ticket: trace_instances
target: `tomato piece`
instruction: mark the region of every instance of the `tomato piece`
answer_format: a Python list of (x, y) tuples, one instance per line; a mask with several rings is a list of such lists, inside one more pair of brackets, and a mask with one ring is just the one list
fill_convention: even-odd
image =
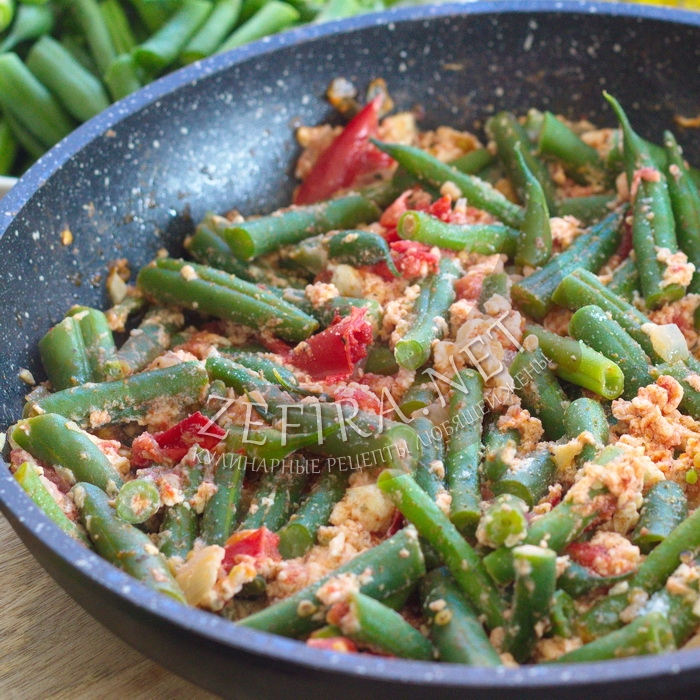
[(590, 542), (571, 542), (566, 549), (566, 552), (571, 558), (575, 562), (585, 567), (595, 571), (595, 565), (596, 559), (606, 557), (606, 550), (604, 546), (591, 544)]
[(380, 157), (375, 153), (376, 149), (368, 140), (377, 134), (380, 108), (384, 98), (378, 95), (370, 102), (348, 123), (343, 130), (321, 154), (296, 192), (294, 198), (294, 204), (310, 204), (327, 199), (338, 190), (350, 187), (359, 176), (369, 171), (369, 167), (376, 169), (373, 163), (385, 163), (386, 159)]
[(367, 308), (352, 307), (351, 315), (341, 319), (337, 318), (329, 327), (299, 344), (290, 358), (292, 364), (308, 373), (314, 380), (340, 381), (349, 377), (353, 372), (356, 363), (367, 355), (367, 347), (372, 341), (372, 325), (366, 318)]
[(410, 278), (424, 276), (429, 273), (437, 272), (439, 265), (440, 258), (439, 253), (433, 252), (431, 246), (415, 241), (401, 240), (390, 244), (390, 248), (392, 252), (396, 266), (403, 275)]
[(306, 644), (312, 648), (321, 649), (343, 653), (356, 653), (358, 650), (357, 646), (354, 641), (346, 637), (336, 636), (337, 637), (319, 638), (311, 638), (307, 639)]
[(236, 532), (229, 537), (224, 546), (225, 552), (221, 566), (228, 572), (243, 557), (251, 557), (257, 561), (266, 559), (281, 560), (281, 556), (278, 549), (279, 543), (279, 536), (264, 526), (260, 528), (249, 530), (243, 530)]

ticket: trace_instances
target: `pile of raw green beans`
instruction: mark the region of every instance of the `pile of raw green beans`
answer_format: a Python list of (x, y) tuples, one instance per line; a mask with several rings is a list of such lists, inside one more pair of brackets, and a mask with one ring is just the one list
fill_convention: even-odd
[[(700, 197), (697, 178), (670, 131), (657, 146), (638, 136), (615, 98), (607, 95), (621, 128), (599, 132), (535, 110), (524, 117), (501, 111), (486, 122), (487, 144), (442, 161), (426, 149), (387, 141), (391, 116), (380, 126), (381, 98), (373, 98), (318, 155), (291, 207), (264, 216), (208, 215), (184, 242), (189, 260), (161, 256), (139, 271), (133, 287), (122, 264), (114, 267), (108, 280), (113, 308), (73, 307), (42, 339), (38, 348), (48, 379), (30, 392), (23, 417), (8, 433), (14, 476), (37, 505), (63, 530), (145, 584), (182, 602), (218, 612), (239, 624), (298, 639), (318, 648), (485, 666), (520, 663), (594, 661), (671, 651), (684, 645), (699, 628), (700, 515), (696, 468), (700, 458), (700, 372), (692, 350), (700, 259)], [(660, 438), (652, 421), (641, 443), (623, 440), (636, 400), (668, 427)], [(151, 39), (124, 56), (140, 62), (150, 42), (155, 67), (158, 41)], [(494, 337), (499, 337), (498, 372), (484, 362)], [(471, 336), (460, 335), (474, 319), (481, 322), (478, 351)], [(674, 429), (681, 434), (663, 463), (658, 454)], [(669, 309), (678, 323), (656, 324), (650, 317)], [(557, 236), (563, 221), (578, 231), (569, 241)], [(453, 372), (439, 358), (453, 348)], [(647, 404), (661, 393), (667, 403)]]
[(379, 10), (402, 3), (389, 0), (73, 0), (0, 0), (0, 175), (18, 176), (35, 160), (79, 125), (102, 111), (111, 103), (125, 97), (165, 73), (206, 57), (303, 24), (325, 22)]

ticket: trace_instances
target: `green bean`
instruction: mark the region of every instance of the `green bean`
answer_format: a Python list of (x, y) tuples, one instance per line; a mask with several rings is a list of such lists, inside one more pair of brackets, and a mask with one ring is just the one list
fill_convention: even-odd
[(143, 420), (150, 410), (169, 398), (182, 406), (202, 401), (208, 382), (208, 376), (203, 364), (196, 361), (187, 361), (165, 368), (140, 373), (124, 379), (101, 383), (89, 383), (54, 393), (38, 401), (25, 405), (25, 415), (31, 415), (41, 411), (59, 414), (85, 428), (109, 425), (136, 420)]
[(184, 319), (181, 313), (163, 308), (156, 308), (147, 312), (139, 326), (131, 331), (130, 335), (115, 355), (121, 364), (125, 375), (130, 375), (139, 372), (169, 348), (170, 348), (174, 334), (184, 326)]
[(15, 162), (17, 151), (17, 143), (9, 122), (4, 118), (0, 118), (0, 175), (9, 175)]
[(159, 73), (176, 61), (181, 51), (204, 23), (212, 10), (212, 3), (207, 0), (184, 0), (181, 6), (165, 23), (158, 31), (141, 44), (133, 49), (132, 54), (136, 62), (145, 69), (153, 73)]
[(45, 413), (35, 417), (19, 421), (11, 431), (11, 440), (37, 459), (70, 471), (75, 480), (89, 482), (108, 492), (116, 492), (123, 484), (122, 478), (105, 455), (86, 433), (62, 416), (51, 413)]
[[(162, 554), (167, 557), (178, 557), (184, 560), (189, 552), (193, 549), (199, 530), (198, 515), (189, 501), (195, 496), (202, 481), (201, 462), (187, 470), (184, 485), (182, 489), (184, 500), (167, 509), (159, 531), (159, 541), (158, 546)], [(206, 451), (206, 460), (211, 460), (210, 454)]]
[(320, 587), (329, 581), (347, 573), (358, 575), (361, 592), (387, 604), (401, 604), (414, 588), (416, 583), (425, 573), (425, 565), (415, 529), (408, 526), (375, 547), (361, 553), (317, 582), (294, 594), (240, 621), (240, 625), (289, 637), (301, 637), (324, 625), (324, 606), (315, 595)]
[(573, 637), (574, 633), (571, 621), (575, 616), (576, 612), (574, 600), (566, 591), (558, 589), (554, 592), (550, 609), (550, 619), (551, 629), (554, 635), (567, 639)]
[(372, 231), (352, 230), (346, 230), (330, 236), (327, 243), (329, 260), (356, 266), (372, 265), (381, 262), (385, 262), (391, 273), (396, 276), (400, 276), (393, 261), (388, 243), (382, 236)]
[(540, 154), (551, 156), (561, 161), (567, 174), (580, 184), (595, 183), (602, 183), (606, 178), (605, 167), (597, 151), (586, 143), (563, 122), (550, 112), (544, 112), (543, 119), (538, 140), (538, 150)]
[(113, 100), (117, 101), (131, 94), (141, 88), (141, 81), (138, 68), (131, 54), (121, 54), (114, 59), (107, 69), (104, 75), (104, 81), (107, 86)]
[(364, 372), (386, 376), (391, 376), (397, 373), (401, 369), (395, 359), (394, 354), (388, 346), (375, 343), (368, 349), (368, 353), (364, 368)]
[(252, 17), (239, 26), (219, 47), (216, 53), (222, 53), (247, 43), (279, 32), (293, 25), (300, 17), (299, 12), (290, 5), (276, 0), (268, 0), (262, 8)]
[(25, 460), (13, 475), (22, 488), (42, 512), (69, 536), (87, 546), (91, 546), (89, 540), (77, 524), (66, 515), (42, 481), (37, 466)]
[[(354, 641), (373, 650), (402, 658), (416, 659), (427, 661), (433, 658), (432, 644), (416, 629), (412, 626), (397, 612), (368, 596), (353, 590), (349, 595), (347, 612), (338, 619), (337, 623), (343, 634)], [(334, 612), (332, 608), (328, 616), (331, 617)]]
[(127, 294), (122, 300), (109, 309), (104, 312), (111, 330), (123, 332), (128, 321), (131, 315), (139, 312), (145, 304), (143, 297), (129, 294)]
[(482, 463), (480, 468), (483, 476), (487, 481), (498, 481), (508, 469), (516, 454), (520, 440), (520, 432), (516, 429), (511, 429), (504, 431), (498, 430), (498, 419), (486, 421), (483, 440), (484, 450)]
[(579, 341), (565, 338), (543, 328), (531, 324), (526, 327), (526, 333), (537, 337), (539, 345), (545, 357), (555, 364), (554, 372), (561, 379), (586, 388), (607, 399), (615, 399), (623, 392), (625, 378), (621, 369), (604, 355), (592, 349)]
[(8, 33), (0, 44), (0, 53), (6, 53), (22, 42), (37, 38), (51, 32), (54, 25), (54, 9), (48, 5), (30, 5), (22, 3), (17, 9), (14, 20)]
[(470, 205), (491, 213), (505, 224), (517, 228), (522, 225), (524, 217), (523, 209), (509, 201), (505, 196), (486, 182), (476, 177), (461, 172), (455, 168), (440, 161), (419, 148), (397, 144), (390, 144), (371, 140), (377, 147), (391, 156), (407, 171), (421, 182), (439, 189), (446, 182), (452, 182), (466, 199)]
[(12, 53), (0, 54), (0, 104), (5, 112), (10, 114), (37, 139), (47, 147), (53, 146), (72, 131), (74, 125), (70, 117), (48, 90), (30, 71), (16, 54)]
[(234, 255), (243, 260), (251, 260), (285, 245), (297, 243), (307, 238), (336, 229), (347, 229), (362, 223), (370, 223), (379, 219), (380, 211), (372, 201), (360, 195), (351, 195), (311, 205), (298, 206), (270, 215), (248, 220), (242, 223), (223, 223), (217, 218), (215, 222), (221, 226), (214, 231), (226, 241)]
[[(506, 111), (502, 111), (493, 116), (486, 124), (487, 131), (496, 144), (499, 159), (503, 164), (508, 177), (518, 195), (521, 202), (525, 202), (527, 198), (528, 186), (528, 171), (532, 174), (540, 184), (545, 195), (548, 208), (554, 211), (556, 203), (556, 192), (546, 164), (539, 160), (532, 152), (527, 134), (514, 115)], [(520, 144), (522, 160), (517, 157), (517, 145)]]
[(674, 481), (666, 480), (654, 484), (645, 496), (638, 523), (632, 535), (632, 542), (638, 546), (645, 555), (666, 538), (688, 515), (688, 506), (686, 497), (682, 487)]
[(419, 436), (422, 446), (422, 452), (414, 473), (414, 478), (421, 488), (435, 501), (438, 495), (445, 491), (444, 476), (445, 471), (444, 467), (445, 457), (444, 442), (441, 433), (435, 429), (434, 424), (427, 418), (422, 416), (416, 418), (412, 421), (411, 426)]
[(116, 53), (111, 41), (110, 34), (105, 21), (96, 0), (75, 0), (72, 4), (72, 10), (82, 33), (85, 37), (100, 74), (104, 74), (116, 57)]
[(288, 559), (303, 556), (314, 544), (319, 528), (326, 525), (336, 503), (341, 500), (345, 492), (350, 471), (333, 471), (325, 467), (323, 472), (314, 485), (309, 494), (289, 521), (279, 532), (279, 550), (284, 559)]
[(519, 233), (514, 229), (498, 224), (453, 224), (447, 223), (427, 213), (415, 211), (407, 211), (401, 216), (397, 225), (397, 233), (402, 239), (418, 241), (430, 245), (434, 245), (451, 250), (471, 252), (486, 255), (497, 253), (504, 253), (510, 257), (514, 254)]
[(472, 605), (485, 617), (487, 625), (492, 628), (504, 625), (505, 604), (478, 556), (443, 512), (419, 486), (411, 476), (398, 470), (384, 470), (380, 475), (377, 482), (380, 489), (389, 495), (403, 515), (417, 528), (419, 534), (431, 544), (439, 554)]
[(555, 663), (591, 662), (632, 656), (667, 653), (676, 649), (672, 628), (668, 620), (660, 612), (652, 612), (637, 618), (624, 628), (610, 633), (573, 651), (567, 653), (556, 659)]
[(551, 602), (555, 590), (556, 574), (556, 553), (550, 549), (527, 544), (518, 546), (513, 549), (515, 576), (512, 615), (507, 625), (504, 646), (518, 662), (523, 662), (529, 657), (538, 639), (535, 627), (548, 621)]
[(510, 300), (509, 288), (510, 284), (510, 280), (507, 273), (503, 272), (501, 273), (492, 273), (484, 278), (478, 304), (480, 311), (485, 312), (485, 305), (493, 296), (498, 295), (505, 299)]
[(507, 493), (498, 496), (487, 506), (479, 522), (476, 535), (479, 542), (495, 549), (502, 546), (513, 547), (522, 541), (527, 536), (527, 520), (526, 516), (528, 509), (527, 505), (522, 499)]
[(156, 0), (129, 0), (137, 12), (140, 18), (150, 33), (158, 31), (165, 23), (176, 7), (180, 4), (180, 0)]
[(491, 488), (495, 495), (510, 494), (522, 499), (530, 507), (536, 505), (547, 493), (556, 476), (556, 465), (547, 446), (543, 446), (533, 451), (526, 456), (514, 461), (498, 480), (492, 481)]
[(565, 433), (563, 421), (563, 413), (568, 400), (541, 349), (537, 347), (533, 352), (524, 348), (514, 358), (509, 371), (515, 382), (515, 392), (520, 398), (524, 407), (534, 416), (540, 419), (545, 432), (549, 439), (556, 440), (562, 437)]
[(700, 193), (696, 185), (691, 178), (679, 147), (672, 133), (667, 131), (664, 135), (664, 144), (668, 163), (667, 180), (673, 213), (676, 224), (676, 231), (680, 248), (687, 256), (689, 262), (695, 265), (696, 270), (687, 291), (691, 293), (700, 293)]
[(450, 161), (449, 165), (463, 173), (468, 174), (477, 174), (495, 161), (494, 156), (485, 148), (477, 148), (454, 160)]
[(649, 382), (654, 381), (663, 375), (672, 376), (681, 386), (683, 390), (683, 395), (680, 401), (679, 406), (680, 410), (696, 420), (700, 420), (700, 393), (695, 387), (696, 383), (695, 378), (699, 375), (695, 368), (690, 368), (680, 361), (672, 364), (665, 363), (658, 365), (650, 370), (651, 375)]
[(117, 516), (109, 503), (109, 497), (94, 485), (87, 483), (78, 483), (73, 489), (74, 500), (80, 512), (83, 523), (98, 553), (109, 561), (149, 587), (182, 603), (186, 602), (183, 593), (171, 573), (165, 558), (159, 553), (152, 554), (153, 544), (147, 535)]
[(22, 148), (30, 155), (32, 159), (37, 159), (43, 155), (48, 148), (36, 137), (20, 122), (16, 119), (12, 113), (5, 111), (4, 120), (8, 125), (12, 134)]
[(298, 341), (305, 339), (319, 326), (316, 321), (277, 296), (255, 285), (213, 268), (168, 258), (160, 258), (139, 271), (137, 284), (147, 295), (162, 303), (180, 306), (246, 325), (252, 328), (273, 330), (275, 334), (284, 339)]
[(137, 44), (128, 19), (122, 6), (118, 0), (101, 0), (100, 5), (100, 9), (113, 46), (117, 55), (128, 54)]
[(542, 319), (551, 308), (554, 293), (562, 280), (575, 270), (579, 271), (586, 270), (597, 272), (616, 250), (620, 242), (619, 228), (621, 217), (619, 211), (611, 214), (594, 226), (586, 233), (578, 236), (566, 250), (556, 255), (541, 269), (513, 285), (511, 292), (514, 302), (527, 313), (537, 320)]
[(128, 523), (135, 524), (143, 523), (155, 514), (159, 509), (161, 505), (160, 495), (157, 486), (150, 479), (135, 479), (125, 483), (120, 489), (115, 501), (115, 511), (117, 516)]
[(577, 310), (570, 320), (569, 331), (573, 338), (583, 341), (589, 346), (606, 356), (620, 368), (624, 375), (624, 386), (621, 396), (629, 400), (635, 396), (640, 388), (651, 383), (649, 359), (637, 342), (612, 318), (597, 306), (589, 305)]
[(322, 7), (321, 11), (315, 16), (314, 23), (321, 23), (343, 19), (361, 14), (363, 10), (361, 3), (357, 0), (328, 0)]
[(395, 344), (395, 356), (399, 366), (413, 370), (417, 369), (427, 361), (430, 355), (432, 341), (442, 336), (443, 320), (455, 298), (454, 283), (459, 275), (459, 268), (451, 258), (442, 258), (438, 272), (428, 277), (420, 284), (421, 289), (411, 312), (412, 320), (409, 330)]
[(479, 472), (483, 411), (483, 381), (479, 373), (471, 368), (459, 371), (455, 378), (455, 383), (462, 385), (454, 387), (449, 406), (449, 417), (452, 430), (450, 436), (444, 465), (448, 489), (451, 497), (450, 519), (461, 533), (473, 534), (481, 515), (481, 494)]
[(428, 573), (421, 581), (420, 589), (423, 615), (428, 620), (429, 636), (435, 647), (440, 661), (483, 667), (494, 667), (502, 665), (501, 658), (491, 644), (473, 607), (465, 598), (451, 574), (444, 568), (438, 568)]
[[(622, 129), (618, 129), (613, 132), (608, 152), (605, 158), (605, 165), (608, 170), (619, 172), (625, 169), (624, 138)], [(640, 139), (644, 147), (649, 153), (656, 167), (660, 170), (666, 168), (667, 164), (666, 154), (663, 147), (644, 139)]]
[(53, 389), (58, 391), (83, 384), (90, 380), (92, 374), (79, 321), (72, 317), (67, 317), (53, 327), (38, 343), (39, 352), (43, 365)]
[[(425, 409), (437, 400), (437, 391), (426, 375), (420, 374), (416, 379), (403, 398), (399, 408), (403, 414), (409, 417), (416, 411), (420, 409)], [(423, 414), (428, 415), (429, 411), (425, 410)]]
[(609, 426), (605, 412), (599, 401), (587, 398), (580, 398), (571, 402), (564, 412), (564, 424), (566, 436), (570, 439), (576, 438), (586, 431), (593, 440), (593, 443), (588, 442), (582, 446), (581, 452), (576, 456), (575, 460), (578, 467), (593, 459), (598, 452), (607, 444), (609, 437)]
[(189, 41), (180, 54), (180, 61), (184, 64), (188, 64), (206, 57), (214, 53), (219, 46), (237, 23), (241, 9), (241, 0), (217, 0), (211, 13), (206, 21)]
[(215, 544), (223, 546), (231, 534), (237, 521), (243, 481), (245, 474), (245, 461), (241, 467), (242, 455), (228, 452), (217, 456), (214, 483), (217, 488), (216, 493), (208, 500), (203, 512), (201, 526), (201, 537), (205, 543), (211, 545)]
[(611, 280), (607, 285), (609, 290), (614, 294), (629, 302), (633, 301), (635, 292), (639, 293), (639, 275), (635, 261), (630, 256), (616, 268)]
[(85, 355), (90, 369), (91, 381), (98, 382), (121, 378), (123, 376), (121, 367), (116, 357), (116, 349), (112, 333), (107, 318), (103, 312), (89, 307), (76, 306), (69, 309), (68, 316), (75, 318), (79, 325), (85, 348)]
[(88, 49), (85, 39), (82, 35), (74, 34), (64, 34), (60, 39), (60, 44), (86, 71), (99, 80), (101, 76), (93, 58)]
[(557, 209), (558, 216), (573, 216), (581, 222), (585, 227), (597, 223), (610, 214), (610, 209), (612, 205), (616, 200), (616, 195), (611, 195), (602, 194), (600, 195), (592, 195), (581, 197), (564, 198), (560, 200)]
[(261, 374), (264, 378), (271, 382), (279, 384), (281, 378), (285, 385), (298, 385), (298, 382), (293, 372), (283, 366), (256, 353), (243, 351), (233, 348), (221, 348), (224, 357), (234, 360), (236, 363)]
[[(588, 568), (581, 565), (573, 561), (569, 561), (565, 569), (557, 578), (557, 587), (561, 589), (574, 599), (578, 599), (596, 590), (603, 588), (608, 588), (630, 577), (631, 572), (619, 575), (604, 576), (600, 576), (594, 573)], [(572, 619), (576, 615), (571, 615)]]

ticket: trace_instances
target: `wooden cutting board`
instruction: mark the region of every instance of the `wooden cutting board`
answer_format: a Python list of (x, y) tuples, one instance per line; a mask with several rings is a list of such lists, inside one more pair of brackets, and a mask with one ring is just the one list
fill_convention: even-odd
[(154, 663), (124, 643), (91, 617), (60, 588), (35, 560), (16, 535), (5, 518), (0, 514), (0, 699), (7, 700), (63, 699), (82, 700), (94, 698), (140, 700), (214, 700), (216, 696), (198, 688)]

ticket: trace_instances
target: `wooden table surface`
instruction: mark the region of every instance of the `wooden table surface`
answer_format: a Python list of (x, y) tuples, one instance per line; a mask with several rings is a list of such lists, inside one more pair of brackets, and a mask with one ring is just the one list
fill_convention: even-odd
[(127, 645), (91, 617), (60, 588), (35, 560), (16, 535), (5, 518), (0, 514), (0, 699), (5, 700), (46, 700), (51, 699), (84, 700), (96, 698), (139, 700), (215, 700), (216, 696), (198, 688), (154, 663)]

